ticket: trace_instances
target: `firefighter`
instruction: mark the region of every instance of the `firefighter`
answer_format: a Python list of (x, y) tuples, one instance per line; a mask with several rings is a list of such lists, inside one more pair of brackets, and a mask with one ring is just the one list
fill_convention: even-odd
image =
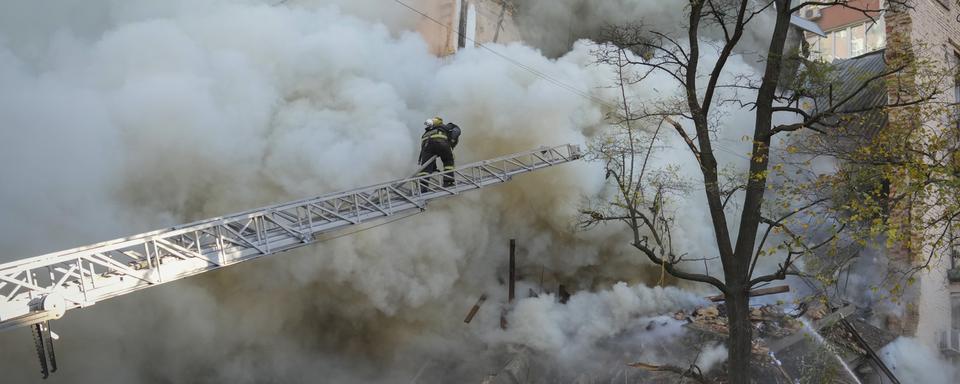
[[(438, 171), (434, 157), (439, 157), (443, 165), (443, 172), (452, 170), (455, 168), (453, 150), (459, 142), (459, 138), (461, 131), (459, 127), (453, 123), (445, 124), (440, 116), (425, 120), (425, 131), (421, 138), (421, 150), (419, 158), (419, 164), (423, 167), (418, 176), (424, 176)], [(454, 178), (452, 174), (446, 174), (443, 178), (443, 186), (449, 187), (454, 185)], [(426, 182), (421, 182), (422, 190), (426, 186)]]

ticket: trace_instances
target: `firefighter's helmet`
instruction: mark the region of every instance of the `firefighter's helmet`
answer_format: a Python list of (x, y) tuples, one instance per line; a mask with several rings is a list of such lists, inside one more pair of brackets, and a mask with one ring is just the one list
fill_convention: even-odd
[(444, 124), (442, 118), (438, 117), (428, 118), (424, 123), (424, 125), (428, 127), (438, 127)]

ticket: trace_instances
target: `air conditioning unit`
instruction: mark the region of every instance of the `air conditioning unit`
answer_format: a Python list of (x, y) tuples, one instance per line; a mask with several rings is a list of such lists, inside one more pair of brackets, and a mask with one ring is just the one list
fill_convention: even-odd
[(946, 331), (941, 332), (941, 350), (945, 353), (952, 354), (956, 356), (960, 356), (960, 330), (954, 329)]
[(808, 7), (803, 10), (802, 17), (809, 20), (813, 20), (817, 19), (821, 17), (821, 9), (817, 7), (813, 6), (809, 7)]

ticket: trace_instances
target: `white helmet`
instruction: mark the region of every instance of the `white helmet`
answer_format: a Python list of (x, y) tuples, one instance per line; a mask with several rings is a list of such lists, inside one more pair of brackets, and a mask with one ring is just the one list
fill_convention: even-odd
[(429, 127), (442, 126), (443, 124), (443, 120), (441, 117), (437, 116), (436, 117), (430, 118), (425, 121), (425, 126)]

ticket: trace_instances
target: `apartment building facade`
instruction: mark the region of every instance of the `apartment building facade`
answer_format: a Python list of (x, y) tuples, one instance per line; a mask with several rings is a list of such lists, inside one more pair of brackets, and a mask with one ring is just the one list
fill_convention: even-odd
[[(810, 6), (800, 11), (799, 16), (816, 23), (824, 31), (824, 37), (805, 32), (805, 39), (810, 50), (809, 58), (831, 62), (838, 60), (853, 59), (880, 50), (887, 56), (901, 54), (904, 49), (910, 49), (912, 54), (928, 59), (947, 68), (954, 68), (960, 65), (960, 3), (952, 0), (916, 0), (909, 3), (911, 7), (903, 7), (887, 4), (882, 0), (854, 0), (849, 2), (850, 7), (838, 6)], [(927, 270), (922, 271), (911, 296), (918, 298), (905, 304), (905, 315), (887, 324), (887, 330), (903, 335), (913, 336), (932, 349), (936, 349), (955, 363), (960, 363), (960, 247), (955, 247), (938, 257)], [(913, 266), (926, 260), (924, 249), (913, 249), (901, 254), (891, 249), (891, 260)], [(954, 79), (952, 92), (945, 94), (939, 102), (960, 102), (960, 80)], [(867, 12), (861, 10), (876, 10)]]

